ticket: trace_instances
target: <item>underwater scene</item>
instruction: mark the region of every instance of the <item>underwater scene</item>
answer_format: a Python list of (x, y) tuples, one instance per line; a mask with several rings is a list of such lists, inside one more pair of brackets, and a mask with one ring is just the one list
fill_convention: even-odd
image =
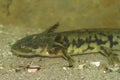
[(0, 80), (120, 80), (120, 23), (120, 0), (0, 0)]

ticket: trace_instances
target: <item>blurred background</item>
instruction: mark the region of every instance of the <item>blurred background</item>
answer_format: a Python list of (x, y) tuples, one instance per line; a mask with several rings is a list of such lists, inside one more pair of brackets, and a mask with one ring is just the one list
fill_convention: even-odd
[(59, 21), (60, 25), (59, 29), (62, 30), (80, 29), (83, 28), (120, 28), (120, 0), (0, 0), (0, 24), (5, 25), (19, 26), (28, 27), (48, 28), (49, 27)]

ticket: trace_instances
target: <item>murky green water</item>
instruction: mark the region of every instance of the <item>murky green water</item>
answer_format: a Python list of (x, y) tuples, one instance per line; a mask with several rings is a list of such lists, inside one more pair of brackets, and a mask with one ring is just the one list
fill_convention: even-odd
[(56, 22), (60, 22), (61, 25), (60, 25), (59, 29), (62, 30), (67, 30), (85, 28), (105, 28), (103, 27), (112, 28), (120, 28), (120, 14), (119, 16), (120, 8), (120, 1), (116, 0), (77, 0), (4, 0), (0, 0), (0, 5), (1, 3), (0, 10), (1, 8), (0, 15), (0, 22), (1, 24), (10, 25), (20, 26), (29, 27), (34, 27), (47, 28), (51, 25), (55, 24)]

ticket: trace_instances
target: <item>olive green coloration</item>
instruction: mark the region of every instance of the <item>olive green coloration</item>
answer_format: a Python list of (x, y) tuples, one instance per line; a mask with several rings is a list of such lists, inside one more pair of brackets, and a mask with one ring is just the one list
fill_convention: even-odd
[(96, 53), (100, 53), (106, 57), (107, 57), (108, 60), (110, 64), (115, 64), (116, 62), (119, 63), (119, 61), (118, 57), (116, 53), (118, 51), (120, 51), (120, 29), (85, 29), (72, 31), (58, 32), (54, 32), (54, 31), (59, 25), (59, 23), (58, 23), (54, 25), (47, 30), (42, 33), (36, 34), (31, 35), (23, 38), (22, 39), (17, 41), (16, 43), (12, 45), (11, 50), (15, 55), (25, 57), (37, 57), (41, 56), (52, 57), (57, 57), (61, 56), (66, 59), (69, 63), (69, 67), (74, 66), (74, 61), (71, 56), (74, 55), (81, 54)]

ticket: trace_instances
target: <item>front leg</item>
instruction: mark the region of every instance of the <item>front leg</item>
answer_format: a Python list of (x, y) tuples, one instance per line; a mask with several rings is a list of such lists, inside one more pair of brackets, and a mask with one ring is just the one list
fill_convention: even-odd
[(66, 49), (63, 49), (62, 51), (63, 55), (63, 59), (64, 58), (68, 61), (69, 65), (68, 67), (73, 67), (74, 65), (74, 60), (71, 56), (71, 55), (68, 54)]
[(74, 65), (74, 61), (70, 54), (68, 52), (67, 54), (67, 49), (63, 44), (56, 42), (54, 42), (54, 48), (56, 46), (60, 51), (61, 49), (62, 55), (62, 57), (66, 60), (68, 61), (69, 65), (68, 67), (73, 67)]

